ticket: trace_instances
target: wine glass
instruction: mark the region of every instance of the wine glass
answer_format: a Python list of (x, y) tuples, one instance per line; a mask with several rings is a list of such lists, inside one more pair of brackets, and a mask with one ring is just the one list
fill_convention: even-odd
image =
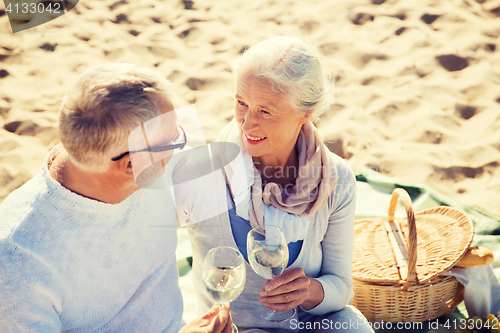
[[(273, 279), (279, 276), (287, 267), (289, 256), (287, 243), (280, 227), (276, 226), (265, 226), (265, 232), (263, 227), (258, 227), (250, 230), (247, 236), (247, 250), (249, 262), (252, 268), (257, 274), (266, 279)], [(285, 311), (276, 311), (265, 307), (260, 316), (268, 322), (279, 323), (286, 321), (292, 318), (296, 312), (295, 308)]]
[[(215, 302), (222, 303), (229, 303), (238, 297), (242, 292), (244, 288), (246, 280), (246, 275), (245, 262), (243, 256), (237, 249), (226, 246), (219, 246), (211, 249), (207, 254), (204, 261), (202, 279), (206, 290), (208, 294)], [(233, 329), (235, 333), (238, 333), (238, 329), (233, 322)]]

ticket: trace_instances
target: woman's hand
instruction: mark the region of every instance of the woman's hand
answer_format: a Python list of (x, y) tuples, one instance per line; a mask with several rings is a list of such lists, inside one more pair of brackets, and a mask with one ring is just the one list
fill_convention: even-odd
[(230, 312), (230, 305), (221, 304), (214, 304), (210, 310), (203, 316), (192, 321), (180, 329), (179, 333), (233, 333), (232, 322), (232, 318)]
[(285, 311), (301, 305), (304, 310), (310, 310), (323, 301), (324, 293), (321, 283), (314, 279), (306, 276), (302, 268), (291, 268), (273, 280), (266, 280), (264, 289), (259, 292), (259, 301), (267, 307), (277, 311)]

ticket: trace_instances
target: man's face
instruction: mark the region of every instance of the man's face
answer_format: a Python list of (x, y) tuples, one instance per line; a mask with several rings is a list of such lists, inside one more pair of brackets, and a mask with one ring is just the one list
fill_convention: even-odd
[[(183, 140), (183, 133), (177, 124), (177, 117), (171, 102), (166, 99), (159, 101), (160, 115), (144, 123), (139, 127), (133, 130), (129, 137), (129, 146), (131, 165), (136, 183), (139, 187), (144, 188), (153, 184), (163, 173), (166, 165), (173, 155), (174, 151), (168, 148)], [(160, 151), (154, 149), (159, 147)]]

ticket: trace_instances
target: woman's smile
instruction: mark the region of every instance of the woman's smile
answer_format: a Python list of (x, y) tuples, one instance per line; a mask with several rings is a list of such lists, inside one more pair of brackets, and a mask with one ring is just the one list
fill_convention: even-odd
[(248, 143), (253, 145), (258, 144), (265, 140), (267, 138), (265, 137), (261, 137), (253, 136), (249, 134), (244, 133), (245, 137), (246, 138)]
[(286, 95), (273, 90), (272, 83), (268, 80), (252, 73), (244, 73), (236, 77), (235, 109), (235, 119), (240, 127), (243, 144), (247, 153), (252, 156), (267, 159), (264, 163), (284, 165), (288, 162), (302, 125), (307, 121), (309, 117), (295, 112), (289, 103)]

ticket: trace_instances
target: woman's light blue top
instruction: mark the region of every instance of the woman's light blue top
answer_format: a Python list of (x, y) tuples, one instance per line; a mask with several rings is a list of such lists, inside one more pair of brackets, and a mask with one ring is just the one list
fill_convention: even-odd
[[(228, 189), (227, 196), (227, 201), (229, 209), (229, 216), (232, 232), (235, 242), (246, 261), (248, 262), (247, 249), (247, 234), (252, 228), (249, 221), (237, 215), (235, 206), (231, 198), (231, 196)], [(288, 243), (289, 259), (287, 267), (293, 264), (299, 254), (302, 247), (303, 240), (299, 240), (299, 241)]]

